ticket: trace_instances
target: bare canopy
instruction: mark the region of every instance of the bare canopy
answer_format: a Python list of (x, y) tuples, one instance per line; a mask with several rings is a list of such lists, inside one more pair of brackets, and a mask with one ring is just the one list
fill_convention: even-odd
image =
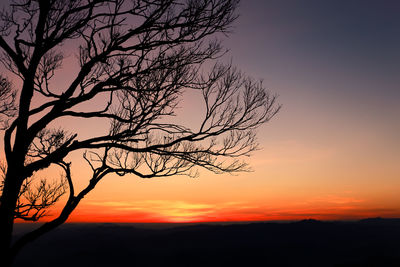
[[(13, 0), (8, 8), (1, 13), (0, 38), (1, 61), (9, 73), (0, 77), (0, 119), (4, 133), (4, 149), (5, 161), (2, 167), (3, 178), (1, 186), (0, 221), (1, 259), (9, 258), (7, 265), (22, 246), (63, 223), (86, 194), (90, 192), (102, 178), (111, 173), (121, 175), (132, 174), (141, 178), (148, 178), (178, 175), (197, 176), (197, 168), (204, 168), (215, 173), (232, 173), (249, 170), (240, 157), (247, 155), (258, 147), (254, 130), (272, 118), (279, 111), (275, 96), (270, 94), (261, 83), (246, 76), (232, 66), (213, 63), (226, 52), (217, 37), (229, 33), (239, 0), (84, 0)], [(68, 194), (63, 208), (56, 218), (18, 240), (11, 247), (11, 235), (15, 218), (36, 221), (46, 214), (47, 208), (59, 200), (64, 193)], [(92, 170), (87, 186), (80, 191), (75, 190), (71, 169), (73, 164), (65, 159), (72, 151), (80, 151)], [(108, 123), (108, 131), (94, 133), (89, 138), (74, 128), (53, 128), (54, 124), (68, 117), (83, 120), (96, 117), (99, 124)], [(198, 126), (186, 125), (173, 118), (184, 96), (195, 93), (203, 109), (194, 113)], [(78, 69), (67, 83), (54, 83), (55, 79), (62, 74), (63, 61), (71, 54), (76, 56)], [(64, 173), (58, 182), (43, 179), (35, 181), (34, 174), (51, 166), (59, 166)]]

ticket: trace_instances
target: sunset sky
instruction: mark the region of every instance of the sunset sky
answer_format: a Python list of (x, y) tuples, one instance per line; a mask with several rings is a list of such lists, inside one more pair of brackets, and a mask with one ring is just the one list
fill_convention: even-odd
[[(216, 175), (206, 171), (201, 171), (200, 177), (194, 179), (182, 176), (162, 179), (143, 180), (133, 176), (108, 176), (81, 203), (68, 222), (177, 222), (286, 220), (310, 218), (329, 220), (336, 219), (354, 219), (368, 217), (400, 217), (400, 207), (400, 2), (396, 0), (371, 1), (367, 0), (283, 0), (242, 0), (239, 10), (240, 16), (231, 35), (223, 43), (230, 51), (225, 58), (247, 74), (257, 79), (263, 79), (264, 85), (279, 96), (279, 101), (283, 106), (278, 115), (270, 122), (259, 129), (258, 134), (261, 150), (254, 153), (248, 160), (254, 171), (235, 175)], [(73, 176), (84, 186), (88, 179), (88, 166), (80, 159), (82, 153), (71, 155), (78, 162), (73, 164)], [(197, 114), (195, 99), (188, 98), (183, 105), (193, 109), (186, 111), (184, 119), (189, 119)], [(88, 121), (83, 127), (87, 127), (87, 134), (96, 131), (96, 121)], [(69, 70), (66, 65), (64, 70), (67, 74)]]

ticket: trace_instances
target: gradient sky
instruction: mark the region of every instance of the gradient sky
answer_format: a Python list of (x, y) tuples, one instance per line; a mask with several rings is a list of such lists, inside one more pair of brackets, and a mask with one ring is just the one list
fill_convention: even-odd
[[(183, 177), (144, 180), (134, 177), (107, 177), (83, 201), (68, 221), (147, 222), (229, 221), (248, 220), (278, 220), (312, 218), (321, 219), (350, 219), (366, 217), (400, 217), (400, 211), (400, 42), (400, 2), (395, 0), (323, 0), (243, 0), (239, 9), (240, 17), (235, 24), (234, 32), (223, 42), (230, 51), (227, 60), (232, 59), (234, 65), (256, 79), (264, 79), (264, 84), (273, 92), (279, 95), (279, 102), (283, 104), (281, 112), (258, 132), (262, 150), (255, 152), (249, 160), (254, 172), (236, 175), (216, 175), (203, 171), (198, 179)], [(76, 164), (74, 174), (83, 185), (87, 182), (85, 175), (88, 167), (83, 163)], [(92, 130), (95, 123), (88, 122), (87, 128)]]

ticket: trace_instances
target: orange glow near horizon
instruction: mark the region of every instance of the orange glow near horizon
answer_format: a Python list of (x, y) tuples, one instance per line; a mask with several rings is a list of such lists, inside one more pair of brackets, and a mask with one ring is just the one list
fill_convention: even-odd
[[(389, 218), (400, 217), (400, 210), (384, 208), (372, 208), (364, 200), (346, 197), (334, 196), (328, 196), (323, 198), (318, 198), (312, 199), (308, 202), (300, 203), (291, 207), (284, 207), (285, 203), (276, 203), (270, 206), (258, 206), (254, 203), (244, 202), (206, 203), (196, 203), (184, 201), (133, 201), (129, 202), (113, 201), (89, 201), (81, 204), (72, 215), (67, 222), (72, 223), (149, 223), (190, 223), (213, 222), (232, 222), (271, 221), (280, 221), (310, 219), (327, 220), (350, 220), (374, 217), (382, 217)], [(54, 209), (44, 221), (51, 220), (58, 213)]]

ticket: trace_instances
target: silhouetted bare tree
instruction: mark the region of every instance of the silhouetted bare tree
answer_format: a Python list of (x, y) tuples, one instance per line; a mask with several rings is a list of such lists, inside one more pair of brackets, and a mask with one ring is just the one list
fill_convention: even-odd
[[(65, 222), (82, 198), (93, 189), (102, 178), (111, 173), (121, 175), (132, 174), (142, 178), (148, 178), (178, 175), (197, 176), (196, 167), (201, 167), (216, 173), (231, 173), (248, 170), (246, 163), (241, 161), (240, 156), (247, 155), (257, 148), (254, 129), (271, 119), (279, 109), (275, 97), (265, 90), (262, 83), (247, 77), (229, 65), (208, 64), (225, 53), (217, 34), (227, 34), (236, 16), (237, 0), (25, 0), (12, 0), (8, 9), (2, 11), (0, 31), (1, 62), (9, 72), (8, 78), (0, 76), (0, 111), (4, 132), (4, 147), (5, 163), (2, 167), (3, 175), (1, 186), (2, 193), (0, 205), (0, 260), (9, 265), (19, 249), (29, 242)], [(47, 208), (57, 202), (64, 193), (69, 194), (59, 216), (23, 236), (11, 246), (13, 225), (16, 217), (33, 222), (45, 215)], [(204, 114), (193, 114), (200, 122), (196, 128), (171, 121), (185, 92), (196, 93), (203, 104)], [(53, 124), (67, 117), (79, 119), (94, 118), (109, 123), (109, 129), (103, 132), (99, 128), (90, 138), (80, 137), (79, 129), (54, 128)], [(72, 164), (65, 159), (72, 151), (82, 151), (83, 157), (91, 167), (92, 173), (87, 186), (79, 192), (75, 191), (71, 169)], [(75, 45), (78, 69), (67, 85), (54, 82), (66, 56)], [(64, 172), (60, 180), (41, 179), (35, 182), (32, 175), (51, 166), (58, 166)]]

